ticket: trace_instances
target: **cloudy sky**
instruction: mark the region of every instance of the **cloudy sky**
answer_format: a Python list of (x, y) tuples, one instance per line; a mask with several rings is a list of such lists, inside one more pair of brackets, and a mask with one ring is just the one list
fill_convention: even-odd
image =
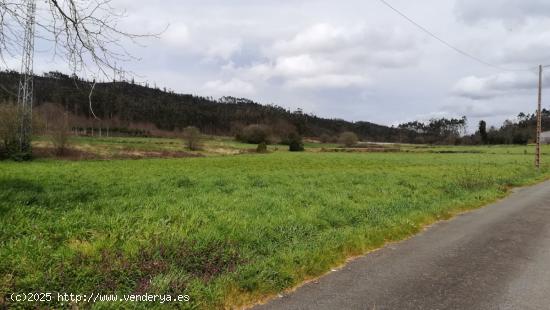
[[(235, 0), (231, 1), (197, 0), (114, 0), (114, 7), (126, 9), (128, 16), (121, 27), (137, 32), (155, 32), (169, 24), (168, 30), (158, 39), (145, 42), (145, 47), (129, 46), (130, 51), (142, 60), (127, 64), (128, 68), (141, 76), (136, 79), (165, 86), (178, 92), (218, 97), (225, 95), (245, 97), (264, 103), (272, 103), (292, 109), (299, 108), (321, 116), (340, 118), (353, 121), (364, 120), (390, 125), (412, 120), (443, 116), (467, 116), (472, 124), (484, 118), (491, 124), (500, 125), (506, 118), (513, 118), (521, 111), (530, 112), (535, 110), (537, 77), (535, 71), (505, 71), (482, 65), (452, 50), (419, 30), (377, 0)], [(448, 42), (488, 62), (510, 69), (525, 69), (550, 62), (550, 0), (416, 0), (388, 0), (391, 4)], [(39, 53), (35, 68), (40, 72), (59, 65)]]

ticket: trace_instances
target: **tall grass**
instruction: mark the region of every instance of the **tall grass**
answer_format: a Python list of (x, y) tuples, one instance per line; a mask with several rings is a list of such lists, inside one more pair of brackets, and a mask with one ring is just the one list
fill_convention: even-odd
[[(252, 155), (164, 160), (66, 162), (48, 161), (21, 164), (6, 162), (0, 163), (0, 293), (46, 291), (52, 292), (141, 293), (187, 293), (191, 298), (188, 308), (217, 308), (247, 304), (298, 284), (306, 279), (320, 275), (349, 257), (383, 245), (387, 241), (398, 240), (418, 231), (424, 225), (466, 209), (477, 207), (504, 195), (509, 187), (535, 182), (548, 176), (548, 165), (540, 174), (533, 171), (531, 156), (503, 154), (389, 154), (276, 153), (262, 156)], [(141, 308), (162, 307), (157, 304), (132, 304)]]

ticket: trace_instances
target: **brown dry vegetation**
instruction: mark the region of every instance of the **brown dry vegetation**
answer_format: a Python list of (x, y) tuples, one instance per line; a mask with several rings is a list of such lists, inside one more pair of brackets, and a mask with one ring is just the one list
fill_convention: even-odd
[(201, 157), (204, 155), (180, 151), (148, 151), (132, 149), (122, 150), (115, 153), (101, 152), (93, 152), (77, 147), (66, 148), (62, 154), (58, 153), (56, 148), (49, 146), (35, 146), (33, 149), (33, 156), (36, 158), (51, 158), (76, 161), (83, 160), (101, 160), (124, 159), (134, 159), (157, 158), (174, 158), (197, 157)]

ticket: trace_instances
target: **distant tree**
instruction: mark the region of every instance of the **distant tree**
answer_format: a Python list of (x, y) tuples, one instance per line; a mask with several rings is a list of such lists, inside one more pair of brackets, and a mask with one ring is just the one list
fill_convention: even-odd
[(346, 147), (350, 147), (356, 145), (359, 140), (356, 134), (352, 132), (348, 131), (342, 133), (339, 138), (339, 143)]
[(418, 136), (414, 139), (414, 143), (417, 144), (425, 144), (425, 140), (423, 136)]
[(238, 140), (246, 143), (255, 144), (259, 144), (263, 142), (267, 144), (271, 143), (270, 139), (271, 135), (271, 128), (266, 125), (255, 124), (244, 127), (241, 131), (237, 136)]
[(298, 108), (292, 115), (292, 118), (297, 131), (300, 134), (304, 134), (307, 128), (307, 125), (308, 115), (304, 113), (302, 109)]
[(199, 129), (193, 126), (189, 126), (184, 129), (182, 135), (185, 142), (185, 144), (189, 150), (195, 151), (200, 149), (201, 145), (200, 146), (201, 138), (201, 133)]
[(297, 130), (295, 126), (289, 122), (282, 119), (280, 119), (272, 123), (272, 131), (273, 135), (279, 137), (282, 144), (287, 145), (289, 144), (289, 135), (294, 134), (298, 131)]
[[(458, 119), (453, 118), (449, 119), (445, 118), (436, 119), (432, 119), (428, 122), (423, 122), (415, 121), (399, 125), (398, 128), (406, 131), (407, 135), (409, 135), (409, 139), (415, 139), (414, 136), (409, 133), (415, 133), (420, 136), (427, 143), (454, 144), (460, 141), (460, 137), (465, 134), (465, 130), (467, 126), (467, 118), (464, 116)], [(401, 132), (399, 138), (403, 137), (403, 132)]]
[(479, 133), (481, 138), (482, 144), (487, 144), (488, 142), (488, 136), (486, 122), (483, 120), (482, 119), (479, 123)]
[(258, 153), (266, 153), (268, 152), (267, 145), (265, 142), (260, 142), (262, 143), (258, 144), (256, 151)]
[(293, 152), (297, 152), (304, 151), (304, 145), (303, 147), (302, 137), (296, 133), (291, 133), (288, 138), (289, 142), (289, 151)]

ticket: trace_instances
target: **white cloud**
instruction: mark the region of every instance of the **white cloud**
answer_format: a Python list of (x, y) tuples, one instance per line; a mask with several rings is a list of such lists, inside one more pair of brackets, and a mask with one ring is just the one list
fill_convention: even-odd
[(300, 89), (311, 91), (327, 89), (339, 89), (353, 87), (366, 87), (372, 80), (371, 76), (378, 70), (382, 68), (396, 68), (407, 67), (418, 63), (419, 54), (414, 36), (407, 36), (391, 28), (384, 29), (368, 27), (362, 25), (340, 26), (324, 23), (320, 23), (308, 27), (298, 32), (289, 39), (279, 40), (263, 48), (264, 54), (264, 60), (248, 66), (237, 67), (233, 64), (223, 67), (228, 71), (232, 71), (235, 76), (249, 80), (278, 81), (287, 88)]
[(161, 41), (165, 43), (171, 51), (178, 55), (183, 55), (187, 54), (196, 55), (202, 58), (205, 63), (213, 62), (218, 60), (227, 61), (236, 53), (240, 51), (242, 46), (242, 42), (240, 38), (235, 38), (225, 37), (221, 38), (215, 37), (206, 37), (201, 34), (201, 30), (194, 26), (190, 26), (181, 22), (177, 22), (169, 25), (165, 32), (160, 35)]
[[(461, 79), (453, 86), (452, 93), (455, 95), (475, 100), (488, 99), (500, 96), (521, 95), (521, 91), (537, 89), (538, 85), (538, 79), (535, 73), (507, 73), (497, 74), (483, 77), (469, 76)], [(545, 78), (545, 86), (548, 87), (549, 78)]]
[(488, 89), (487, 85), (488, 83), (487, 78), (481, 78), (473, 76), (469, 76), (462, 79), (457, 82), (453, 88), (452, 92), (456, 95), (472, 99), (486, 99), (494, 97), (496, 95), (494, 90)]
[(190, 34), (188, 26), (182, 23), (177, 23), (169, 26), (167, 30), (161, 35), (161, 39), (169, 45), (176, 48), (187, 47), (190, 41)]
[(251, 83), (235, 78), (228, 81), (216, 80), (210, 81), (205, 83), (204, 88), (205, 90), (214, 92), (220, 95), (248, 95), (252, 94), (256, 91), (254, 87)]
[(237, 39), (233, 40), (225, 39), (217, 40), (211, 43), (207, 49), (206, 54), (208, 58), (219, 58), (223, 60), (229, 60), (234, 53), (238, 52), (241, 48), (241, 42)]
[(339, 88), (360, 87), (364, 87), (369, 85), (370, 81), (367, 77), (358, 75), (349, 75), (341, 74), (343, 75), (333, 74), (327, 74), (323, 75), (309, 77), (303, 77), (287, 82), (286, 86), (292, 88), (302, 88), (319, 89), (328, 88), (335, 89)]
[(524, 64), (524, 67), (528, 66), (532, 66), (536, 64), (546, 64), (550, 59), (548, 52), (550, 48), (550, 20), (547, 20), (529, 24), (529, 25), (516, 32), (508, 34), (506, 42), (496, 54), (500, 60), (506, 63), (519, 63)]
[(368, 26), (361, 24), (357, 24), (349, 26), (339, 26), (325, 23), (321, 23), (310, 26), (296, 34), (291, 40), (281, 40), (275, 43), (272, 50), (279, 54), (324, 53), (338, 53), (342, 51), (359, 47), (365, 48), (365, 52), (385, 50), (383, 51), (410, 49), (414, 49), (416, 45), (415, 37), (404, 33), (393, 27), (387, 28)]
[(457, 0), (455, 9), (458, 16), (464, 21), (470, 23), (476, 23), (484, 21), (499, 21), (507, 23), (522, 23), (531, 18), (548, 18), (550, 15), (550, 2), (546, 0), (493, 0), (489, 1), (469, 0)]
[(336, 27), (326, 23), (322, 23), (311, 26), (297, 34), (291, 40), (280, 40), (274, 44), (273, 49), (277, 54), (296, 54), (310, 52), (332, 52), (339, 49), (344, 45), (348, 45), (352, 35), (351, 30), (340, 27)]
[(302, 55), (283, 57), (278, 58), (274, 66), (272, 68), (274, 76), (275, 75), (286, 77), (305, 76), (309, 76), (318, 74), (322, 72), (332, 71), (333, 65), (327, 59), (321, 58), (315, 58), (308, 54), (302, 54)]

